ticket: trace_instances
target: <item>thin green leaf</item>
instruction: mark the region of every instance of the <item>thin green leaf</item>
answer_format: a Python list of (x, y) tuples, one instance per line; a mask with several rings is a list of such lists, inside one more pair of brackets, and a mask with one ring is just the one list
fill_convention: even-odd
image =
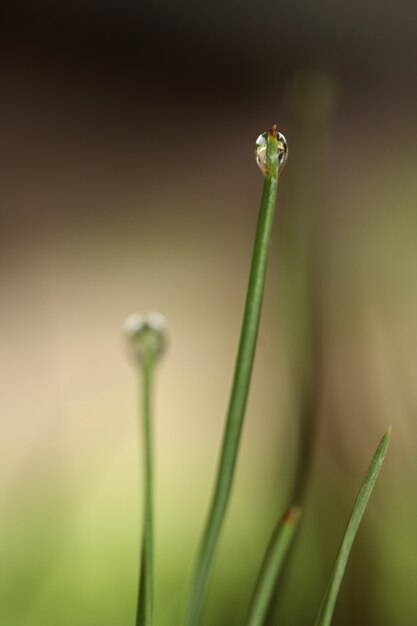
[(315, 624), (315, 626), (330, 626), (335, 606), (351, 549), (359, 526), (370, 497), (388, 448), (391, 434), (391, 426), (382, 438), (372, 460), (359, 492), (338, 553), (331, 577), (328, 584)]
[(214, 490), (192, 580), (191, 593), (186, 620), (187, 626), (196, 626), (199, 622), (210, 569), (230, 497), (248, 394), (258, 332), (266, 272), (278, 184), (279, 158), (285, 162), (286, 154), (286, 144), (284, 153), (281, 138), (274, 127), (267, 136), (264, 174), (265, 176), (247, 293), (238, 352), (221, 453)]
[(264, 624), (268, 609), (273, 595), (276, 582), (283, 565), (300, 518), (301, 511), (298, 507), (292, 506), (279, 521), (274, 530), (263, 560), (252, 599), (246, 626), (261, 626)]

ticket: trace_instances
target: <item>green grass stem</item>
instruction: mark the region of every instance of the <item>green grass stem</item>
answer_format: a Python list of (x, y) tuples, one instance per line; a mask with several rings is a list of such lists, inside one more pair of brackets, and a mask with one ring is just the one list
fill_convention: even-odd
[(391, 428), (389, 428), (382, 438), (372, 460), (363, 482), (357, 498), (341, 544), (332, 573), (314, 626), (330, 626), (334, 610), (344, 574), (351, 549), (359, 526), (372, 492), (387, 451), (391, 434)]
[(267, 140), (265, 177), (255, 240), (238, 352), (221, 453), (214, 490), (192, 580), (191, 595), (186, 618), (186, 626), (195, 626), (199, 623), (210, 569), (230, 496), (238, 451), (241, 432), (247, 400), (258, 331), (272, 228), (278, 184), (278, 142), (273, 128)]
[(263, 560), (252, 599), (246, 626), (262, 626), (265, 622), (267, 614), (274, 592), (277, 579), (281, 571), (300, 518), (301, 511), (298, 507), (292, 506), (283, 516), (275, 527)]
[(136, 626), (152, 626), (153, 620), (153, 580), (154, 576), (153, 551), (153, 470), (152, 447), (152, 409), (151, 405), (152, 387), (154, 368), (152, 363), (145, 363), (142, 368), (142, 419), (143, 457), (144, 487), (144, 513), (139, 590), (138, 595), (136, 619)]

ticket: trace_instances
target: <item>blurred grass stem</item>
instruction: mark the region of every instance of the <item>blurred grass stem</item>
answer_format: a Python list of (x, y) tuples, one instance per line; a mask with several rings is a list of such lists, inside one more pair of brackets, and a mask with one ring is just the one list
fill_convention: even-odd
[(142, 405), (141, 409), (142, 417), (143, 464), (144, 478), (144, 513), (140, 575), (136, 619), (136, 626), (152, 626), (153, 618), (153, 580), (154, 576), (153, 553), (153, 484), (152, 431), (152, 408), (151, 403), (154, 368), (153, 362), (143, 363), (141, 370), (142, 396)]

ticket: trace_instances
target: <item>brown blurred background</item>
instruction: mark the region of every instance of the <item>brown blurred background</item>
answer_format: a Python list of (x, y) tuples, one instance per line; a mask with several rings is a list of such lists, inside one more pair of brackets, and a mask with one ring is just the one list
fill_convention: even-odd
[(234, 362), (262, 182), (253, 154), (255, 138), (275, 121), (288, 140), (290, 155), (280, 183), (279, 208), (271, 253), (262, 323), (234, 495), (216, 562), (207, 605), (206, 624), (242, 624), (261, 556), (274, 521), (288, 502), (297, 462), (300, 419), (312, 419), (316, 427), (303, 525), (270, 624), (299, 626), (313, 622), (346, 521), (366, 466), (383, 431), (393, 423), (392, 446), (352, 554), (334, 622), (335, 626), (410, 626), (417, 622), (416, 477), (417, 341), (416, 6), (411, 0), (350, 2), (143, 3), (91, 1), (7, 3), (2, 9), (0, 244), (0, 383), (0, 626), (131, 626), (134, 617), (140, 520), (135, 378), (123, 354), (121, 323), (131, 311), (161, 310), (170, 322), (170, 347), (159, 373), (157, 405), (157, 549), (156, 624), (162, 626), (180, 623), (192, 560), (211, 489)]

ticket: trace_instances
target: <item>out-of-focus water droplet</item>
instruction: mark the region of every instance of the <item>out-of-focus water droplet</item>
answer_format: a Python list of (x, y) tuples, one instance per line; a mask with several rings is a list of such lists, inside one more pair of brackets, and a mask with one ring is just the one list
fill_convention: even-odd
[(158, 360), (165, 350), (166, 346), (166, 320), (162, 314), (155, 312), (151, 312), (144, 316), (137, 313), (131, 314), (126, 320), (124, 324), (124, 329), (128, 343), (128, 349), (130, 356), (134, 358), (135, 363), (142, 365), (152, 365)]
[[(256, 161), (264, 176), (266, 172), (266, 164), (267, 142), (270, 131), (266, 131), (260, 135), (256, 141), (255, 148), (255, 155)], [(278, 172), (281, 172), (286, 162), (288, 154), (288, 146), (284, 135), (280, 132), (276, 132), (276, 137), (278, 144)]]

